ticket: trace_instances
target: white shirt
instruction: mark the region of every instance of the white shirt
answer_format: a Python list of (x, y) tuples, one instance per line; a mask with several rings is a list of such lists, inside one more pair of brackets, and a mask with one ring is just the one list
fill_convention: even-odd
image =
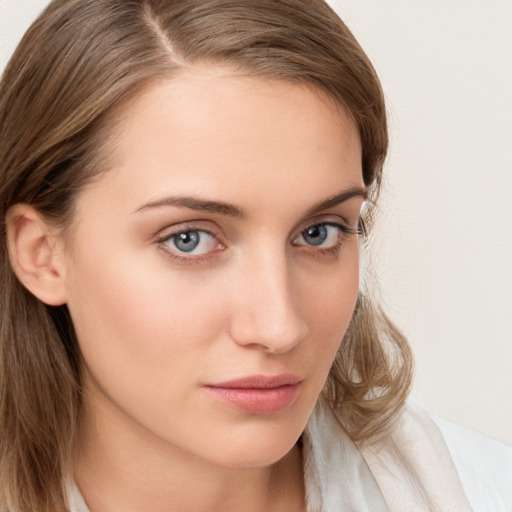
[(305, 430), (305, 477), (308, 512), (512, 512), (512, 447), (491, 439), (483, 435), (431, 416), (421, 409), (411, 405), (406, 405), (386, 435), (365, 445), (355, 445), (342, 430), (327, 405), (320, 400)]

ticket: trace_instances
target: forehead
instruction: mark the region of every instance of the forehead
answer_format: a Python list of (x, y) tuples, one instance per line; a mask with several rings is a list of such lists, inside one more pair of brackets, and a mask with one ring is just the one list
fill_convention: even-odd
[(340, 189), (362, 185), (361, 154), (360, 141), (354, 121), (322, 93), (305, 85), (246, 76), (228, 68), (204, 66), (183, 71), (176, 77), (155, 82), (126, 104), (118, 115), (112, 137), (113, 166), (101, 183), (108, 188), (109, 184), (128, 199), (142, 203), (165, 194), (198, 194), (234, 202), (242, 200), (255, 204), (269, 200), (269, 187), (313, 203), (319, 195), (328, 195)]

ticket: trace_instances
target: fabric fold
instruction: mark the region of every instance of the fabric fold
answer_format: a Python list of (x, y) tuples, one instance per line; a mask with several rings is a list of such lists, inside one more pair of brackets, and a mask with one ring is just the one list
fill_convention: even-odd
[(323, 400), (319, 400), (312, 415), (309, 420), (303, 437), (304, 445), (304, 473), (306, 492), (307, 512), (391, 512), (386, 505), (381, 492), (367, 464), (356, 445), (342, 429), (328, 406)]

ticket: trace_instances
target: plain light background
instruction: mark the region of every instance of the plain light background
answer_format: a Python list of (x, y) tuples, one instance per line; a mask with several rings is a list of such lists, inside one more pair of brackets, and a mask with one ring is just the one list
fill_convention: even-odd
[[(389, 315), (408, 336), (417, 360), (412, 398), (436, 414), (512, 444), (512, 0), (434, 0), (416, 3), (405, 0), (330, 0), (368, 54), (379, 73), (387, 98), (392, 146), (385, 170), (385, 184), (372, 253), (379, 279), (382, 300)], [(0, 70), (4, 67), (21, 36), (48, 0), (0, 0)]]

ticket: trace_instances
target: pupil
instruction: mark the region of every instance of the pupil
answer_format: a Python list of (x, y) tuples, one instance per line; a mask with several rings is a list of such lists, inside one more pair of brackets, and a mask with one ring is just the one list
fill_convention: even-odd
[(324, 226), (314, 226), (307, 229), (303, 234), (305, 241), (309, 244), (314, 246), (318, 246), (322, 244), (327, 238), (327, 228)]
[(185, 252), (190, 252), (198, 246), (199, 242), (199, 233), (196, 231), (187, 232), (178, 234), (174, 236), (174, 241), (175, 245), (180, 251)]

